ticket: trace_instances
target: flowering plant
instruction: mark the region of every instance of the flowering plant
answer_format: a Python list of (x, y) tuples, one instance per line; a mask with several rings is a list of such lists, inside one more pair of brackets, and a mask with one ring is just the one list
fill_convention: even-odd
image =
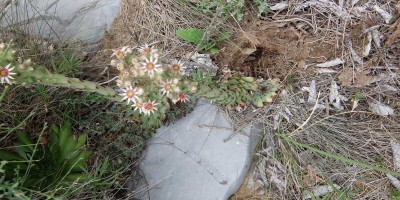
[[(153, 129), (159, 127), (166, 117), (166, 113), (170, 110), (171, 104), (184, 103), (188, 102), (192, 96), (203, 96), (208, 98), (221, 105), (228, 106), (246, 105), (251, 103), (257, 107), (261, 107), (268, 103), (272, 102), (273, 98), (276, 94), (278, 84), (276, 80), (268, 80), (256, 79), (252, 77), (246, 77), (238, 73), (229, 71), (223, 71), (223, 77), (219, 80), (215, 80), (209, 73), (205, 73), (200, 69), (189, 75), (186, 71), (184, 63), (178, 60), (173, 60), (169, 62), (161, 62), (160, 56), (157, 49), (147, 45), (137, 48), (133, 48), (127, 46), (113, 50), (111, 64), (119, 70), (120, 74), (117, 81), (118, 89), (102, 86), (98, 83), (71, 78), (65, 76), (61, 74), (52, 73), (42, 66), (33, 64), (30, 60), (15, 59), (15, 51), (10, 49), (10, 45), (0, 43), (0, 85), (17, 83), (23, 85), (37, 83), (61, 87), (67, 87), (89, 92), (96, 92), (112, 100), (122, 102), (126, 102), (126, 112), (133, 122), (137, 122), (144, 129)], [(7, 90), (3, 90), (1, 97)]]
[(185, 70), (186, 68), (182, 62), (178, 60), (174, 60), (169, 63), (161, 63), (159, 54), (157, 49), (145, 45), (138, 48), (124, 47), (113, 50), (111, 65), (115, 67), (119, 70), (120, 74), (117, 84), (120, 89), (120, 96), (122, 96), (122, 101), (125, 101), (128, 106), (127, 112), (130, 112), (132, 119), (142, 123), (143, 128), (154, 128), (159, 126), (166, 117), (166, 113), (170, 108), (170, 103), (188, 102), (190, 89), (196, 86), (187, 79)]

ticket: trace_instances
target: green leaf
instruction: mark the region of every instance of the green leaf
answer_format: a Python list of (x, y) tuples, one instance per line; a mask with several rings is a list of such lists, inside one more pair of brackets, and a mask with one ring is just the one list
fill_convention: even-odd
[(102, 163), (99, 170), (99, 177), (101, 177), (105, 174), (107, 169), (109, 166), (109, 157), (107, 156)]
[(55, 152), (60, 149), (59, 142), (58, 133), (54, 132), (52, 132), (51, 134), (50, 132), (49, 141), (49, 147), (50, 151), (54, 153)]
[(346, 158), (346, 157), (332, 153), (324, 151), (308, 144), (299, 142), (291, 137), (283, 134), (282, 133), (277, 135), (281, 137), (285, 140), (291, 143), (296, 145), (310, 150), (311, 151), (319, 154), (325, 156), (338, 160), (351, 164), (356, 166), (361, 167), (368, 169), (372, 169), (383, 173), (390, 174), (394, 176), (400, 176), (400, 172), (389, 170), (391, 169), (376, 166), (358, 160)]
[(72, 135), (70, 135), (66, 140), (63, 146), (61, 146), (61, 154), (63, 159), (69, 158), (67, 157), (72, 153), (73, 153), (75, 147), (77, 143), (77, 141), (76, 136)]
[(51, 129), (53, 132), (58, 134), (60, 130), (59, 126), (58, 126), (54, 124), (52, 124), (51, 127)]
[(222, 41), (230, 39), (230, 35), (231, 37), (230, 33), (226, 32), (222, 33), (218, 36), (217, 41)]
[(211, 41), (207, 41), (203, 42), (199, 47), (198, 50), (205, 50), (207, 51), (215, 47), (216, 43), (217, 42)]
[(60, 132), (59, 133), (59, 146), (62, 147), (63, 147), (68, 138), (72, 136), (71, 133), (71, 123), (67, 121), (62, 125)]
[(85, 143), (87, 138), (87, 135), (85, 134), (81, 135), (80, 135), (77, 140), (77, 143), (74, 149), (78, 149), (82, 147)]
[(19, 142), (20, 142), (27, 147), (32, 151), (33, 151), (34, 147), (33, 147), (34, 145), (32, 140), (27, 133), (23, 132), (21, 132), (18, 134), (18, 138)]
[(30, 150), (27, 146), (27, 145), (22, 144), (18, 142), (15, 145), (15, 149), (19, 156), (23, 157), (24, 159), (28, 160), (27, 153), (32, 152), (32, 150)]
[(84, 170), (86, 167), (86, 161), (89, 157), (91, 153), (91, 151), (81, 151), (78, 156), (73, 159), (68, 160), (67, 165), (68, 168), (66, 169), (70, 169), (73, 172), (81, 172), (83, 168)]
[(65, 177), (65, 181), (68, 182), (83, 182), (89, 179), (90, 178), (86, 175), (81, 173), (72, 173), (74, 174), (70, 174)]
[(0, 149), (0, 158), (1, 160), (12, 161), (23, 161), (24, 159), (18, 155), (9, 151), (3, 150)]
[(194, 28), (190, 28), (188, 29), (178, 29), (176, 32), (177, 35), (183, 39), (189, 42), (191, 42), (197, 45), (200, 43), (202, 36), (203, 38), (204, 32), (198, 29)]
[(218, 53), (218, 48), (216, 47), (214, 47), (210, 49), (210, 53), (214, 55), (214, 54)]

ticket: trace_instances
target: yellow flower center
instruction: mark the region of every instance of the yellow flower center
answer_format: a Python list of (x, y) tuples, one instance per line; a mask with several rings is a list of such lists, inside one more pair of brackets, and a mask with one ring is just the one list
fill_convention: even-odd
[(140, 108), (141, 107), (144, 105), (140, 102), (136, 102), (135, 106)]
[(146, 64), (146, 69), (150, 71), (151, 70), (153, 70), (155, 66), (154, 65), (152, 62), (150, 62)]
[(172, 64), (172, 69), (175, 71), (179, 71), (181, 68), (182, 67), (176, 64), (174, 64), (173, 66)]
[(133, 90), (129, 90), (128, 92), (127, 90), (127, 95), (130, 99), (131, 98), (135, 96), (135, 94)]
[(117, 57), (120, 57), (121, 58), (125, 56), (124, 52), (120, 51), (117, 52)]
[(153, 110), (154, 106), (152, 103), (148, 103), (144, 105), (144, 108), (147, 110)]
[(152, 48), (144, 48), (143, 51), (144, 52), (148, 54), (150, 54), (152, 52), (151, 49)]
[(165, 90), (171, 90), (171, 86), (172, 88), (171, 84), (167, 83), (169, 84), (165, 84), (165, 88), (164, 86)]
[(0, 70), (0, 77), (7, 77), (9, 74), (8, 70), (4, 68), (3, 68), (1, 69)]

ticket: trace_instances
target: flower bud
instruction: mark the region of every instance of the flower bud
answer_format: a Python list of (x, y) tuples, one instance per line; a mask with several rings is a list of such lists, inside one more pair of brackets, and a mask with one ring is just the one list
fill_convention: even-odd
[(32, 62), (30, 58), (26, 60), (23, 62), (24, 65), (29, 66), (33, 63)]
[(122, 71), (124, 68), (125, 67), (123, 63), (118, 63), (117, 65), (117, 69), (120, 71)]
[(118, 62), (117, 60), (113, 59), (112, 59), (110, 63), (111, 66), (117, 66)]

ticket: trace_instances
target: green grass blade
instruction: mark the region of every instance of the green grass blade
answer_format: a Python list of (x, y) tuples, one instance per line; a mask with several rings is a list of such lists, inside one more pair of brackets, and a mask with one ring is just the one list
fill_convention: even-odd
[(400, 176), (400, 173), (384, 168), (372, 165), (356, 160), (351, 159), (341, 156), (327, 152), (311, 146), (310, 145), (301, 143), (289, 137), (282, 134), (277, 134), (285, 140), (291, 143), (301, 147), (306, 148), (312, 151), (321, 155), (336, 159), (344, 162), (368, 169), (372, 169), (380, 172), (390, 174), (394, 176)]

